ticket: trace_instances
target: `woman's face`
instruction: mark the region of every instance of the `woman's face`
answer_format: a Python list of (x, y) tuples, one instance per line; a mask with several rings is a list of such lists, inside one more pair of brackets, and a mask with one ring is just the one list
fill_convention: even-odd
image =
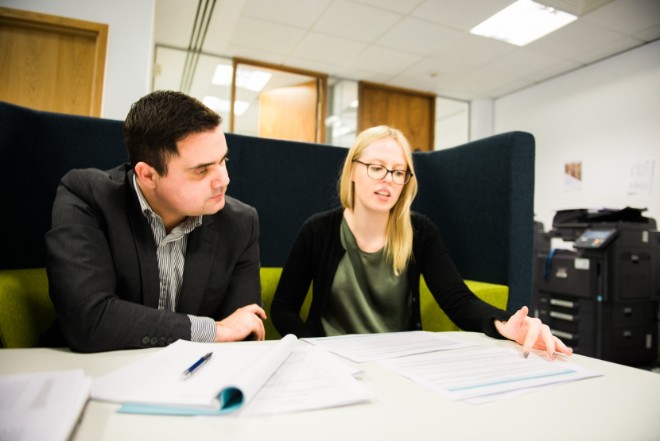
[(354, 184), (355, 208), (364, 209), (368, 211), (389, 213), (398, 200), (405, 185), (394, 183), (392, 173), (386, 173), (382, 179), (374, 179), (369, 176), (367, 164), (373, 164), (392, 171), (408, 171), (406, 159), (402, 148), (393, 138), (384, 138), (376, 141), (365, 148), (354, 164), (352, 175), (352, 180)]

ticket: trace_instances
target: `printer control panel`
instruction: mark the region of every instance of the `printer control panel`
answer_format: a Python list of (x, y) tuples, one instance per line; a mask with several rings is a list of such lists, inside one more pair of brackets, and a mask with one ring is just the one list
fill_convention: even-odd
[(612, 241), (616, 234), (617, 230), (615, 229), (587, 229), (575, 240), (574, 245), (575, 248), (597, 249), (603, 248)]

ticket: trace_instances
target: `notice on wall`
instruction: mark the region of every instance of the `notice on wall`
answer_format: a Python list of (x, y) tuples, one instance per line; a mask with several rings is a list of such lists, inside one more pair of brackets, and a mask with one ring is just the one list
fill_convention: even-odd
[(631, 162), (627, 183), (627, 194), (650, 194), (653, 182), (654, 158), (637, 158)]
[(566, 162), (564, 166), (564, 191), (578, 191), (582, 189), (582, 165), (581, 161), (575, 161), (571, 162)]

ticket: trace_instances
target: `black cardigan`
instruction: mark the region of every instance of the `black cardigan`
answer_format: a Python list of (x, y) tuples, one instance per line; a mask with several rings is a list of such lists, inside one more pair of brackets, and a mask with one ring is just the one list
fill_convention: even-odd
[[(302, 226), (294, 242), (282, 272), (271, 307), (271, 318), (280, 335), (294, 334), (301, 338), (325, 336), (321, 321), (337, 268), (345, 252), (340, 242), (340, 227), (343, 216), (343, 207), (312, 215)], [(483, 301), (474, 295), (465, 284), (449, 255), (437, 227), (426, 216), (412, 212), (413, 237), (413, 256), (407, 268), (407, 273), (412, 293), (412, 309), (409, 330), (422, 329), (419, 288), (421, 273), (435, 299), (453, 322), (463, 330), (482, 332), (492, 337), (501, 338), (493, 323), (493, 319), (508, 320), (510, 314)], [(311, 282), (313, 282), (313, 296), (309, 314), (305, 322), (298, 316)]]

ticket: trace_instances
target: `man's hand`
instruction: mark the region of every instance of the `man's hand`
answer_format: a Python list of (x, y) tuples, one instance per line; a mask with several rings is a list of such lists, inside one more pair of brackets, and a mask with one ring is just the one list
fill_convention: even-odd
[(568, 347), (559, 339), (552, 334), (548, 326), (544, 324), (537, 318), (528, 317), (528, 308), (524, 306), (505, 322), (495, 320), (495, 324), (496, 328), (501, 335), (506, 338), (514, 341), (523, 346), (522, 347), (523, 354), (526, 358), (531, 348), (545, 350), (549, 359), (554, 359), (557, 353), (561, 353), (567, 355), (571, 355), (573, 351)]
[(263, 322), (267, 317), (265, 312), (259, 305), (252, 304), (238, 309), (229, 316), (220, 321), (216, 322), (216, 329), (215, 342), (227, 342), (244, 340), (249, 337), (254, 340), (265, 340), (265, 330)]

